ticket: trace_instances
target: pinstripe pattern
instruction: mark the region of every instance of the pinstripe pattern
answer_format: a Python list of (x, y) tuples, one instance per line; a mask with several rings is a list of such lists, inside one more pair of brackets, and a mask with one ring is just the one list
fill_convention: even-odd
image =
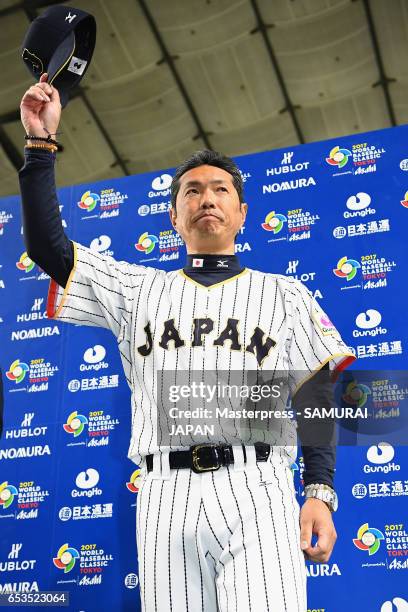
[[(299, 543), (299, 507), (296, 501), (291, 472), (285, 459), (275, 452), (269, 462), (239, 471), (226, 467), (210, 474), (195, 474), (188, 470), (175, 470), (169, 479), (153, 479), (151, 473), (146, 475), (139, 494), (137, 517), (139, 556), (143, 608), (144, 612), (218, 612), (306, 612), (306, 571)], [(159, 527), (164, 537), (154, 540)], [(154, 576), (161, 582), (158, 588), (154, 588)]]
[[(290, 369), (293, 390), (298, 388), (307, 373), (316, 370), (332, 356), (330, 364), (333, 369), (350, 353), (337, 334), (324, 335), (312, 316), (312, 309), (324, 314), (306, 287), (299, 281), (280, 275), (268, 274), (249, 269), (246, 273), (209, 288), (199, 285), (177, 271), (167, 273), (147, 267), (128, 264), (96, 253), (77, 244), (77, 267), (65, 296), (62, 288), (58, 289), (58, 300), (63, 303), (58, 316), (62, 320), (109, 328), (116, 335), (125, 375), (132, 392), (132, 437), (128, 455), (138, 464), (145, 454), (157, 452), (164, 434), (162, 425), (158, 431), (156, 403), (157, 383), (157, 370), (174, 371), (174, 380), (177, 384), (177, 371), (223, 371), (227, 373), (226, 384), (230, 383), (232, 372), (241, 372), (244, 384), (246, 371), (273, 373)], [(260, 366), (254, 354), (245, 350), (255, 327), (259, 328), (276, 343)], [(238, 328), (241, 350), (230, 350), (231, 340), (227, 339), (222, 346), (212, 344), (224, 328), (229, 317), (239, 321)], [(204, 336), (202, 346), (192, 347), (192, 323), (194, 318), (210, 317), (213, 321), (213, 333)], [(159, 344), (164, 328), (164, 322), (174, 318), (174, 324), (184, 344), (176, 350), (171, 340), (166, 351)], [(220, 442), (242, 441), (242, 423), (231, 421), (225, 431), (221, 422)], [(264, 440), (265, 434), (247, 423), (246, 444)], [(142, 357), (137, 350), (147, 342), (145, 328), (150, 325), (153, 347), (149, 355)], [(175, 437), (171, 448), (180, 448), (180, 437)], [(192, 436), (191, 444), (202, 441)]]
[[(296, 392), (309, 375), (328, 361), (332, 370), (340, 366), (350, 352), (335, 330), (330, 332), (319, 321), (327, 317), (302, 282), (282, 276), (252, 270), (207, 288), (177, 271), (170, 272), (119, 262), (76, 245), (76, 268), (64, 290), (57, 290), (57, 315), (61, 320), (108, 328), (116, 337), (126, 379), (132, 391), (132, 427), (129, 457), (143, 466), (143, 456), (149, 453), (162, 453), (168, 419), (158, 423), (156, 397), (164, 394), (163, 388), (157, 389), (157, 370), (169, 371), (176, 385), (182, 372), (199, 372), (203, 380), (207, 371), (226, 372), (225, 383), (238, 382), (231, 376), (237, 372), (246, 383), (246, 372), (254, 372), (258, 382), (265, 382), (261, 374), (267, 373), (271, 384), (276, 372), (289, 372), (292, 393)], [(172, 470), (169, 479), (155, 478), (144, 470), (137, 508), (137, 538), (142, 604), (144, 611), (173, 612), (251, 612), (306, 612), (306, 579), (303, 554), (299, 546), (299, 508), (293, 488), (293, 480), (289, 467), (296, 457), (296, 430), (291, 431), (293, 445), (274, 448), (269, 461), (239, 470), (232, 467), (198, 475), (188, 470)], [(265, 432), (235, 420), (221, 425), (220, 442), (239, 444), (265, 440)], [(194, 320), (211, 321), (211, 333), (203, 333), (193, 347)], [(251, 344), (256, 329), (269, 349), (259, 359), (260, 344)], [(182, 344), (175, 349), (176, 337), (164, 333), (171, 321)], [(180, 437), (175, 437), (170, 449), (180, 449)], [(292, 425), (281, 421), (279, 436)], [(225, 333), (224, 343), (213, 343)], [(240, 407), (230, 399), (231, 407)], [(191, 443), (201, 441), (192, 436)]]

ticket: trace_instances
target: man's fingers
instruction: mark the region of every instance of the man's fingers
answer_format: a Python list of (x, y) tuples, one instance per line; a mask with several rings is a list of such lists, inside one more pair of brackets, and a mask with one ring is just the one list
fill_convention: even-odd
[(327, 562), (330, 557), (337, 537), (336, 532), (331, 533), (321, 533), (314, 547), (310, 546), (303, 550), (307, 558), (312, 561), (323, 562)]
[(310, 548), (311, 541), (312, 535), (312, 523), (313, 522), (309, 521), (307, 522), (303, 522), (301, 526), (300, 543), (301, 549), (304, 550)]
[(37, 85), (43, 89), (45, 93), (49, 96), (53, 102), (56, 101), (60, 102), (59, 94), (58, 90), (53, 86), (47, 82), (48, 77), (48, 73), (43, 73), (40, 78), (40, 82)]
[(310, 547), (303, 551), (307, 560), (324, 563), (328, 561), (331, 555), (331, 550), (327, 551), (322, 549), (316, 544), (314, 547)]
[(39, 89), (30, 88), (24, 95), (22, 99), (22, 103), (30, 102), (34, 100), (37, 101), (41, 102), (45, 102), (46, 101), (45, 96), (44, 92), (43, 94)]
[(50, 96), (52, 92), (52, 90), (51, 86), (46, 83), (38, 83), (33, 86), (33, 88), (38, 91), (41, 91), (47, 101), (50, 101)]

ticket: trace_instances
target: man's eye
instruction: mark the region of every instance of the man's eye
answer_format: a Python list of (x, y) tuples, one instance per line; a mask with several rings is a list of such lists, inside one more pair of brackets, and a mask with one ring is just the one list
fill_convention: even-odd
[(198, 190), (195, 188), (190, 188), (186, 191), (186, 195), (187, 195), (191, 192), (198, 193)]
[(218, 190), (222, 190), (226, 192), (228, 192), (227, 188), (222, 186), (218, 187)]

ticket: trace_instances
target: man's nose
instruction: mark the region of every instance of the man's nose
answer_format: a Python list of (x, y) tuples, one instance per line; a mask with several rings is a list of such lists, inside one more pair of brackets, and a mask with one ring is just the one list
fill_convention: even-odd
[(214, 198), (214, 194), (213, 193), (210, 189), (206, 189), (202, 194), (200, 206), (205, 209), (210, 208), (215, 208)]
[(203, 198), (201, 202), (200, 207), (204, 209), (215, 208), (215, 204), (210, 200), (207, 198)]

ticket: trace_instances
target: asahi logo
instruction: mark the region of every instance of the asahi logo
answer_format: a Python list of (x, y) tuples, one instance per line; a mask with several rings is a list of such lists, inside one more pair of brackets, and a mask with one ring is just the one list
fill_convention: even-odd
[(102, 582), (102, 576), (100, 573), (99, 575), (95, 575), (91, 578), (87, 576), (83, 576), (79, 582), (80, 587), (81, 586), (90, 586), (103, 583)]
[(160, 262), (165, 261), (170, 261), (174, 260), (179, 259), (179, 253), (178, 251), (176, 252), (171, 253), (173, 254), (168, 254), (164, 253), (159, 259)]
[(16, 515), (16, 519), (19, 520), (31, 519), (38, 518), (38, 508), (32, 509), (28, 511), (24, 510), (22, 510)]

